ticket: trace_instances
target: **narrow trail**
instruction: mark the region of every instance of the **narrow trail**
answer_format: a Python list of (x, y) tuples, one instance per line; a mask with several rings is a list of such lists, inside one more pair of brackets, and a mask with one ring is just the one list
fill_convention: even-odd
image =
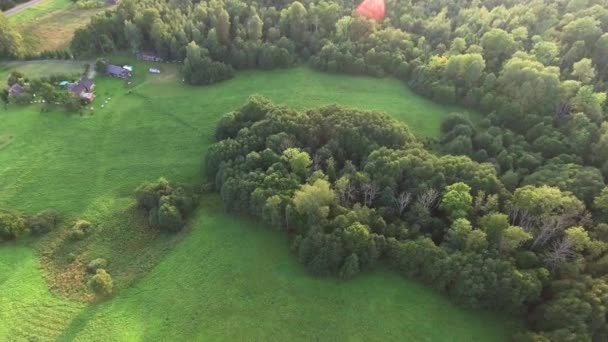
[(10, 16), (18, 13), (26, 9), (44, 1), (46, 0), (31, 0), (31, 1), (18, 5), (4, 12), (3, 12), (5, 16), (9, 17)]

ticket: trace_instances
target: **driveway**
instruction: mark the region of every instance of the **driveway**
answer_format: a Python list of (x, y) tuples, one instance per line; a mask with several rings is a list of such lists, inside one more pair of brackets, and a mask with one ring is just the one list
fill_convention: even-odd
[(31, 0), (31, 1), (18, 5), (4, 12), (3, 12), (6, 17), (10, 16), (20, 12), (26, 9), (39, 3), (45, 1), (43, 0)]

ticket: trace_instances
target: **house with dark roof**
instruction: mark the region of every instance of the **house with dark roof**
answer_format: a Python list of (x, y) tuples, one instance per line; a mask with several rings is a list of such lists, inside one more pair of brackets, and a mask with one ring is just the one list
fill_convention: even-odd
[(13, 97), (14, 96), (18, 96), (24, 93), (26, 89), (25, 88), (25, 87), (17, 83), (14, 83), (9, 89), (9, 96)]
[(130, 71), (120, 66), (114, 65), (109, 63), (106, 67), (106, 73), (108, 76), (122, 78), (128, 78), (132, 77), (132, 75)]
[(92, 92), (94, 89), (95, 85), (93, 81), (93, 80), (84, 77), (80, 79), (81, 80), (77, 83), (83, 86), (87, 92)]
[(93, 81), (87, 78), (82, 78), (76, 83), (71, 83), (67, 85), (67, 88), (73, 95), (78, 97), (91, 103), (94, 99), (93, 91), (94, 85)]

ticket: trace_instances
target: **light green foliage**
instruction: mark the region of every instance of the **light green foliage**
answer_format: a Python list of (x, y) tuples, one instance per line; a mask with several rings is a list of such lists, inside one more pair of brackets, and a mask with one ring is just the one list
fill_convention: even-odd
[(94, 292), (98, 295), (103, 297), (111, 295), (113, 291), (113, 281), (110, 275), (106, 270), (102, 268), (97, 268), (95, 275), (93, 275), (89, 281), (89, 285)]
[(503, 230), (500, 237), (500, 250), (504, 252), (508, 253), (512, 252), (522, 245), (523, 243), (532, 239), (532, 235), (529, 233), (524, 231), (522, 227), (516, 226), (510, 226)]
[(470, 232), (467, 237), (465, 244), (465, 250), (471, 252), (480, 252), (486, 249), (488, 246), (487, 236), (485, 232), (477, 229)]
[(12, 240), (17, 238), (26, 232), (26, 228), (27, 228), (25, 219), (20, 215), (16, 213), (8, 212), (4, 211), (0, 211), (0, 241)]
[(566, 229), (565, 234), (568, 239), (573, 243), (574, 249), (578, 251), (582, 251), (587, 248), (591, 244), (591, 240), (587, 232), (583, 227), (577, 226), (578, 227), (573, 227)]
[(306, 176), (312, 163), (312, 161), (309, 154), (296, 148), (289, 148), (283, 152), (283, 156), (287, 161), (290, 166), (291, 170), (295, 173), (300, 176)]
[(467, 239), (469, 235), (473, 229), (470, 221), (465, 218), (457, 218), (452, 224), (449, 230), (448, 229), (447, 240), (449, 246), (455, 249), (463, 249), (466, 245)]
[(310, 222), (318, 222), (326, 218), (329, 213), (330, 206), (335, 204), (336, 198), (334, 191), (330, 188), (330, 184), (326, 180), (318, 179), (312, 184), (305, 184), (294, 194), (293, 201), (296, 208), (299, 212), (308, 216)]
[(98, 258), (93, 260), (87, 264), (87, 271), (94, 274), (97, 273), (98, 268), (99, 269), (103, 269), (107, 268), (108, 263), (106, 259), (100, 258)]
[(579, 79), (582, 83), (591, 83), (594, 79), (596, 75), (596, 72), (593, 66), (591, 59), (587, 58), (584, 58), (574, 64), (573, 67), (572, 75)]
[(545, 218), (552, 215), (573, 214), (581, 212), (584, 207), (583, 203), (570, 193), (561, 191), (556, 187), (542, 186), (537, 187), (531, 186), (526, 186), (516, 190), (513, 199), (513, 204), (522, 209), (529, 211), (530, 214), (538, 216), (540, 218)]
[(508, 215), (501, 213), (492, 213), (479, 218), (479, 227), (485, 231), (491, 243), (495, 245), (499, 242), (503, 233), (509, 226)]
[(455, 183), (446, 187), (444, 194), (441, 201), (441, 207), (453, 221), (459, 218), (466, 218), (472, 207), (472, 203), (473, 199), (470, 193), (471, 189), (467, 184), (460, 182), (459, 183)]

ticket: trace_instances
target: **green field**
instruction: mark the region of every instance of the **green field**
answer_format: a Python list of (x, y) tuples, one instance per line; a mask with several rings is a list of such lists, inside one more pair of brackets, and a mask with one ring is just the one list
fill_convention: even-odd
[[(80, 340), (84, 341), (179, 340), (346, 340), (505, 341), (518, 326), (512, 319), (487, 313), (466, 311), (450, 303), (446, 298), (388, 271), (371, 272), (346, 283), (309, 276), (290, 253), (284, 235), (223, 213), (217, 198), (211, 196), (204, 198), (201, 208), (187, 231), (172, 237), (150, 233), (141, 225), (139, 216), (131, 208), (133, 189), (143, 181), (165, 176), (176, 181), (198, 183), (202, 159), (220, 115), (238, 107), (253, 93), (263, 94), (276, 102), (299, 108), (335, 103), (383, 111), (406, 122), (417, 136), (436, 136), (440, 119), (455, 108), (442, 107), (416, 96), (397, 80), (321, 74), (302, 67), (286, 70), (238, 73), (235, 79), (208, 87), (191, 87), (181, 84), (172, 67), (163, 65), (162, 75), (146, 74), (145, 65), (136, 63), (136, 77), (131, 95), (122, 81), (100, 77), (97, 81), (97, 100), (83, 116), (52, 112), (41, 113), (37, 106), (0, 108), (0, 206), (32, 212), (51, 207), (68, 215), (68, 221), (77, 217), (89, 219), (98, 226), (91, 237), (80, 243), (63, 243), (61, 230), (41, 239), (0, 246), (0, 340)], [(54, 295), (48, 290), (47, 281), (54, 292), (78, 299), (78, 278), (81, 274), (64, 261), (49, 262), (52, 256), (70, 253), (77, 255), (75, 263), (106, 257), (118, 291), (113, 299), (99, 304), (86, 304)], [(42, 74), (54, 68), (48, 66), (37, 69)]]
[(42, 63), (38, 61), (11, 62), (7, 62), (0, 64), (0, 79), (3, 83), (11, 71), (18, 71), (26, 75), (31, 78), (35, 78), (60, 74), (65, 74), (69, 75), (76, 74), (80, 74), (83, 72), (86, 62), (80, 61), (49, 60)]
[(73, 36), (75, 30), (87, 24), (92, 16), (97, 13), (107, 8), (79, 9), (72, 0), (46, 0), (9, 17), (9, 22), (15, 25), (23, 37), (28, 51), (36, 52), (48, 51), (67, 48)]

